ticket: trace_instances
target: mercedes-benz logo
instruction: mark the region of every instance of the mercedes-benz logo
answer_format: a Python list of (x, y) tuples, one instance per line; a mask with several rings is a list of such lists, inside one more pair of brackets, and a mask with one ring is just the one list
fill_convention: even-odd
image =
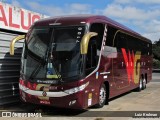
[(44, 97), (47, 96), (47, 94), (44, 90), (42, 94)]

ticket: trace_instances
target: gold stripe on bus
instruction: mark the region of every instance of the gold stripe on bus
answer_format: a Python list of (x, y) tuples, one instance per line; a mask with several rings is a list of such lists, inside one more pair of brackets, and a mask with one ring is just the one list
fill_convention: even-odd
[[(135, 54), (135, 60), (134, 58), (135, 65), (137, 62), (137, 64), (137, 65), (134, 66), (134, 83), (137, 84), (139, 83), (140, 77), (140, 62), (138, 62), (138, 64), (137, 61), (140, 60), (141, 56), (141, 52), (137, 51)], [(136, 66), (137, 69), (135, 69)]]

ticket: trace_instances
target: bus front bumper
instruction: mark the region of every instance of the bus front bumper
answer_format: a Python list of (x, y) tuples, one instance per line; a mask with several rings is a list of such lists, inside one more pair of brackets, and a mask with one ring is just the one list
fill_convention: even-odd
[[(64, 108), (79, 109), (85, 109), (84, 100), (84, 91), (83, 89), (87, 86), (84, 86), (82, 90), (75, 92), (64, 90), (66, 91), (58, 91), (54, 92), (45, 90), (37, 90), (33, 88), (31, 88), (20, 82), (19, 84), (20, 92), (20, 96), (22, 100), (22, 101), (31, 103), (35, 104), (39, 104), (58, 107)], [(34, 86), (33, 84), (32, 86)]]

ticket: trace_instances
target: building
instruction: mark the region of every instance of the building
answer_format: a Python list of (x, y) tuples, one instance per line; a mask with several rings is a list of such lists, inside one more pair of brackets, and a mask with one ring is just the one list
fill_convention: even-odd
[(47, 16), (20, 8), (4, 3), (0, 2), (0, 105), (16, 102), (19, 100), (19, 89), (18, 84), (20, 68), (20, 62), (22, 46), (22, 42), (16, 43), (16, 48), (14, 57), (9, 55), (9, 50), (10, 42), (14, 37), (18, 35), (25, 34), (28, 30), (31, 25), (36, 21)]

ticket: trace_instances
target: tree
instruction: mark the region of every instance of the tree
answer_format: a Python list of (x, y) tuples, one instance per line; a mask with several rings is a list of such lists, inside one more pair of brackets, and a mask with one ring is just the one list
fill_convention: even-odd
[(160, 38), (159, 41), (155, 41), (154, 44), (157, 44), (155, 45), (160, 46)]
[(160, 69), (160, 38), (159, 41), (155, 41), (153, 44), (153, 49), (152, 47), (153, 55), (153, 59), (154, 57), (153, 64), (153, 68), (157, 68)]

